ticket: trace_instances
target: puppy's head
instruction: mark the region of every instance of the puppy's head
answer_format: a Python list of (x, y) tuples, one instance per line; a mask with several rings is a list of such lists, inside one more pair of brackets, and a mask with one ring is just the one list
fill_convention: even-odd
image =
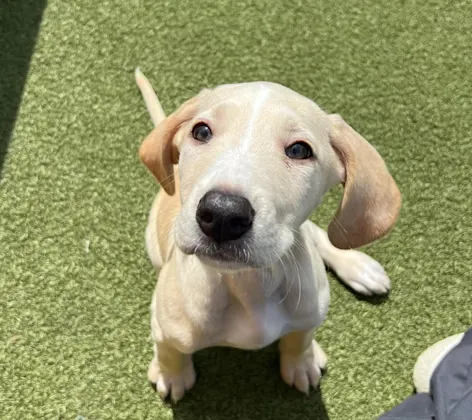
[(176, 220), (175, 231), (176, 244), (185, 253), (198, 255), (206, 264), (231, 269), (268, 266), (278, 261), (294, 245), (294, 233), (321, 201), (324, 194), (336, 183), (344, 184), (344, 195), (336, 215), (329, 227), (328, 233), (333, 244), (342, 248), (362, 246), (383, 236), (391, 229), (399, 213), (401, 196), (382, 159), (373, 147), (338, 116), (326, 114), (312, 101), (281, 85), (262, 82), (218, 86), (212, 90), (205, 90), (185, 103), (156, 127), (141, 146), (140, 156), (168, 194), (175, 194), (174, 171), (178, 170), (182, 208)]

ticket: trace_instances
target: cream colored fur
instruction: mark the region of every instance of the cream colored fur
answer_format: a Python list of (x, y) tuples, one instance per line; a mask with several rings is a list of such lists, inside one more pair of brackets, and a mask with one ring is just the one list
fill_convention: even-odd
[[(192, 353), (209, 346), (229, 346), (245, 349), (259, 349), (279, 339), (281, 375), (286, 383), (307, 394), (311, 385), (315, 389), (328, 359), (312, 336), (325, 318), (329, 304), (329, 287), (324, 264), (329, 265), (345, 283), (357, 292), (368, 295), (386, 293), (390, 287), (389, 279), (380, 264), (364, 253), (351, 249), (371, 242), (385, 235), (393, 226), (399, 213), (401, 196), (382, 159), (371, 145), (336, 115), (328, 115), (312, 101), (280, 85), (264, 82), (223, 85), (211, 90), (204, 90), (166, 118), (161, 106), (148, 80), (137, 69), (136, 78), (155, 127), (140, 147), (140, 155), (143, 162), (156, 177), (162, 187), (153, 204), (145, 234), (148, 254), (159, 275), (151, 307), (151, 327), (155, 353), (147, 374), (162, 397), (178, 401), (196, 381)], [(197, 204), (204, 194), (215, 188), (236, 192), (250, 200), (256, 214), (250, 237), (222, 251), (233, 256), (232, 260), (220, 259), (205, 248), (205, 239), (195, 219)], [(327, 233), (307, 219), (327, 191), (338, 182), (344, 184), (345, 194)], [(283, 149), (299, 140), (308, 142), (317, 158), (309, 161), (289, 161)], [(212, 127), (213, 139), (205, 144), (197, 143), (191, 136), (192, 126), (203, 121)]]

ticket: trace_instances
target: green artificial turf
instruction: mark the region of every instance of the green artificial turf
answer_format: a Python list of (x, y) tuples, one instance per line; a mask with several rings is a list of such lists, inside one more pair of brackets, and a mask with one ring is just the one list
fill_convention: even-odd
[[(469, 1), (365, 0), (334, 1), (268, 0), (185, 0), (76, 0), (3, 0), (0, 4), (0, 419), (229, 419), (320, 420), (373, 419), (411, 394), (414, 359), (429, 345), (472, 324), (471, 227), (472, 107), (472, 8)], [(279, 376), (274, 347), (256, 353), (217, 348), (201, 352), (195, 357), (199, 379), (194, 389), (175, 408), (161, 402), (147, 382), (146, 371), (151, 354), (148, 308), (156, 278), (144, 251), (143, 235), (147, 214), (158, 187), (137, 158), (137, 148), (152, 126), (132, 76), (136, 65), (151, 79), (167, 112), (202, 88), (224, 83), (260, 80), (278, 81), (310, 97), (331, 112), (338, 112), (380, 150), (403, 193), (404, 203), (399, 222), (390, 237), (365, 249), (383, 264), (391, 277), (393, 290), (387, 301), (358, 299), (331, 276), (332, 300), (329, 316), (317, 335), (329, 358), (329, 372), (318, 392), (305, 397), (285, 386)], [(325, 227), (340, 196), (338, 188), (312, 217)]]

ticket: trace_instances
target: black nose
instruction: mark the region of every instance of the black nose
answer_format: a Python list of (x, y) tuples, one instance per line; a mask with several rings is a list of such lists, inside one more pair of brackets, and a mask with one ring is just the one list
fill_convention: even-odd
[(249, 201), (245, 198), (241, 196), (227, 194), (216, 190), (212, 190), (205, 194), (198, 204), (196, 215), (196, 219), (201, 229), (207, 236), (212, 238), (219, 243), (238, 239), (251, 229), (255, 213)]

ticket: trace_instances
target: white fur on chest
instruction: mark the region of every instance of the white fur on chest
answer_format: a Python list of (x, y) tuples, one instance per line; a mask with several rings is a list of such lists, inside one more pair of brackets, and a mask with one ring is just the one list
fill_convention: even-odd
[(227, 309), (227, 313), (225, 317), (225, 321), (222, 327), (220, 342), (214, 344), (229, 346), (249, 350), (258, 349), (267, 346), (294, 329), (294, 325), (281, 300), (278, 296), (271, 296), (264, 302), (253, 307), (249, 311), (237, 303)]
[[(161, 326), (168, 338), (173, 340), (175, 346), (185, 353), (191, 353), (206, 347), (227, 346), (243, 349), (259, 349), (271, 344), (290, 332), (309, 330), (320, 324), (324, 318), (329, 300), (329, 290), (323, 264), (316, 266), (305, 263), (305, 270), (293, 271), (288, 264), (283, 268), (273, 267), (269, 270), (244, 270), (232, 273), (222, 273), (201, 263), (195, 256), (188, 256), (178, 252), (175, 266), (175, 280), (179, 293), (172, 292), (173, 299), (162, 299), (159, 312)], [(307, 278), (299, 278), (299, 271), (308, 273)], [(181, 314), (185, 313), (185, 323), (182, 324)], [(182, 305), (182, 310), (177, 310), (178, 305)], [(176, 302), (179, 295), (181, 300)]]
[[(296, 308), (287, 306), (291, 292), (281, 285), (277, 287), (273, 286), (271, 291), (264, 288), (264, 283), (259, 275), (247, 275), (243, 274), (232, 277), (227, 277), (222, 285), (225, 290), (227, 305), (222, 312), (215, 314), (222, 321), (218, 333), (212, 337), (212, 346), (227, 346), (250, 350), (259, 349), (269, 345), (288, 333), (297, 330), (311, 329), (315, 323), (315, 318), (313, 310), (304, 314)], [(273, 279), (272, 285), (279, 283)]]

